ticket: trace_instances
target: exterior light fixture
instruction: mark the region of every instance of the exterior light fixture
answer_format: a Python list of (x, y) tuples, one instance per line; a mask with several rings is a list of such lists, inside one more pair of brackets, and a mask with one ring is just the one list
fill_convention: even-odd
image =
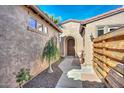
[(93, 41), (94, 37), (92, 33), (91, 33), (90, 37), (91, 41)]

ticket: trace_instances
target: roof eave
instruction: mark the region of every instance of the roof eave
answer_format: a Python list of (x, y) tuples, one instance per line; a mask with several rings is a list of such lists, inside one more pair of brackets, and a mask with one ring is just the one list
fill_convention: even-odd
[(94, 17), (86, 20), (81, 21), (81, 24), (86, 24), (96, 21), (103, 19), (107, 17), (109, 17), (116, 14), (123, 12), (124, 12), (124, 8), (118, 8), (120, 9), (113, 10), (108, 12)]
[(62, 33), (62, 30), (51, 20), (48, 16), (44, 14), (44, 12), (40, 10), (37, 6), (33, 5), (29, 5), (27, 6), (33, 9), (41, 16), (48, 22), (50, 23), (48, 24), (51, 24), (57, 31)]
[(65, 20), (65, 21), (61, 23), (61, 25), (65, 24), (69, 22), (72, 22), (81, 23), (81, 21), (73, 19), (67, 19), (69, 20)]

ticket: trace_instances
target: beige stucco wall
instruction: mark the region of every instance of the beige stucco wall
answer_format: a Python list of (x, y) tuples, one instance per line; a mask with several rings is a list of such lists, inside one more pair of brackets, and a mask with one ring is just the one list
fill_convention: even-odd
[[(85, 57), (84, 55), (85, 61), (85, 63), (88, 64), (92, 64), (92, 62), (93, 54), (92, 56), (93, 51), (92, 42), (90, 38), (90, 36), (92, 33), (94, 37), (97, 37), (97, 26), (99, 26), (104, 25), (102, 26), (107, 25), (105, 26), (109, 25), (124, 24), (124, 12), (119, 14), (118, 14), (102, 19), (97, 21), (91, 22), (93, 23), (89, 23), (86, 25), (85, 32), (85, 36), (84, 34), (85, 40), (85, 44), (84, 51), (85, 49), (84, 53)], [(104, 32), (107, 33), (107, 32), (108, 31)]]
[[(55, 35), (56, 37), (58, 36), (58, 32), (49, 24), (42, 19), (36, 14), (34, 13), (29, 9), (24, 6), (0, 6), (0, 87), (17, 87), (18, 85), (16, 82), (16, 75), (20, 70), (21, 68), (25, 68), (30, 69), (30, 70), (32, 77), (36, 76), (36, 75), (44, 70), (48, 67), (48, 62), (41, 62), (40, 58), (46, 42), (53, 36)], [(48, 34), (43, 33), (38, 31), (32, 31), (27, 29), (28, 23), (28, 21), (31, 16), (42, 24), (48, 27)], [(56, 60), (52, 61), (55, 62)], [(59, 42), (58, 43), (59, 45)]]
[(61, 37), (64, 37), (64, 41), (62, 45), (63, 49), (62, 52), (63, 52), (62, 56), (67, 56), (67, 50), (66, 39), (68, 36), (72, 36), (75, 40), (75, 56), (79, 56), (81, 52), (83, 49), (83, 43), (82, 45), (83, 40), (80, 34), (79, 33), (80, 23), (74, 22), (68, 22), (62, 25), (63, 29), (62, 27), (63, 34), (62, 32)]
[[(39, 23), (46, 27), (47, 27), (48, 31), (48, 33), (41, 32), (37, 30), (38, 31), (32, 31), (32, 33), (36, 33), (40, 35), (41, 35), (42, 41), (42, 45), (43, 49), (45, 45), (48, 41), (49, 39), (50, 41), (51, 37), (56, 37), (57, 39), (57, 46), (60, 51), (59, 33), (53, 26), (52, 26), (43, 19), (41, 19), (41, 17), (33, 12), (31, 12), (33, 11), (29, 9), (24, 6), (20, 6), (23, 10), (24, 11), (29, 14), (24, 16), (27, 18), (25, 18), (27, 23), (25, 24), (29, 23), (28, 22), (29, 17), (35, 18), (34, 19)], [(35, 76), (36, 75), (47, 68), (48, 66), (48, 62), (45, 62), (44, 60), (43, 65), (40, 59), (37, 59), (36, 62), (37, 63), (33, 68), (32, 70), (31, 68), (31, 73)], [(56, 61), (60, 58), (57, 59), (52, 61), (51, 63), (57, 62)], [(31, 30), (26, 30), (29, 31)]]

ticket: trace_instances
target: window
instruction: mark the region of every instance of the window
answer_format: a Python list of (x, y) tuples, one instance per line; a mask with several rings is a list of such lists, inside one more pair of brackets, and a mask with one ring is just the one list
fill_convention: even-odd
[(45, 25), (44, 29), (44, 33), (48, 33), (48, 29)]
[(43, 32), (43, 24), (41, 27), (40, 26), (38, 30), (42, 32)]
[(34, 19), (30, 17), (28, 21), (28, 25), (29, 29), (33, 29), (33, 30), (37, 28), (37, 21)]
[(43, 32), (43, 25), (39, 23), (38, 24), (38, 30), (41, 32)]
[(104, 26), (100, 26), (97, 28), (97, 32), (98, 36), (100, 36), (104, 34), (115, 30), (121, 27), (121, 25), (107, 25), (109, 26), (106, 25)]
[(100, 36), (104, 34), (104, 28), (98, 28), (97, 32), (98, 30), (98, 36)]
[(109, 30), (110, 32), (115, 30), (119, 28), (120, 27), (115, 26), (113, 27), (109, 27)]

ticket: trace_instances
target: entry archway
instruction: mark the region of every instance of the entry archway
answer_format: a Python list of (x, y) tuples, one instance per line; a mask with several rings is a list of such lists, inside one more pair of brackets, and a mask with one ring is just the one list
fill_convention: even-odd
[(75, 56), (75, 40), (72, 36), (68, 36), (66, 40), (67, 42), (67, 56)]

